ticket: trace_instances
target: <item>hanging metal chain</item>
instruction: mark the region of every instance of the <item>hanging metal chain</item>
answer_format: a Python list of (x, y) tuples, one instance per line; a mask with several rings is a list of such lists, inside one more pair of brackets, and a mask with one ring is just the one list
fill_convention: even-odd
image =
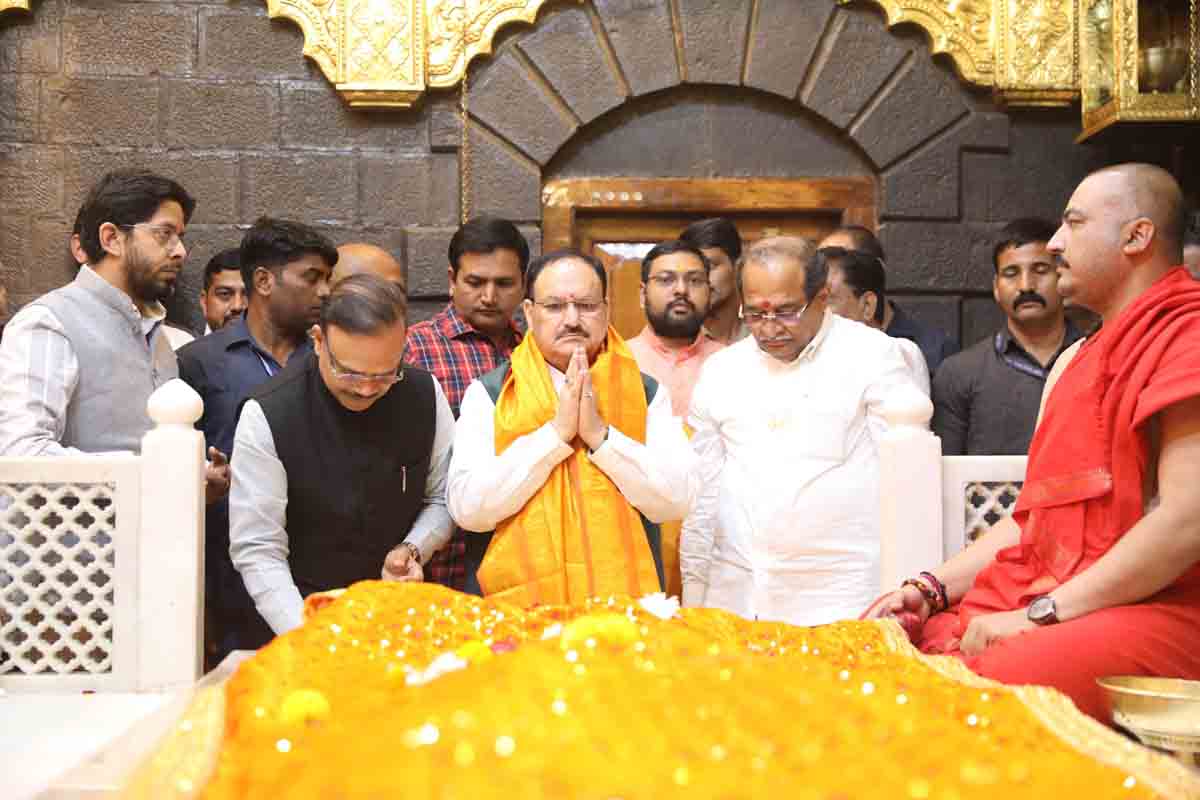
[(1190, 73), (1189, 78), (1189, 89), (1191, 112), (1193, 116), (1200, 115), (1200, 16), (1197, 9), (1197, 0), (1190, 0), (1189, 7), (1189, 44), (1188, 61)]
[(468, 103), (470, 64), (465, 67), (460, 87), (460, 149), (459, 153), (460, 171), (460, 223), (466, 223), (470, 216), (470, 146), (468, 128)]

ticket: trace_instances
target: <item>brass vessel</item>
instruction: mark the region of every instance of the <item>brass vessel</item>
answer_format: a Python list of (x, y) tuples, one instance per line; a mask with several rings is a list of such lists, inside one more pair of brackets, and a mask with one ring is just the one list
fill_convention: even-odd
[(1188, 54), (1185, 49), (1177, 47), (1151, 47), (1142, 50), (1139, 54), (1139, 90), (1143, 92), (1175, 92), (1176, 86), (1185, 75), (1188, 67)]
[(1081, 91), (1083, 118), (1081, 141), (1116, 123), (1185, 123), (1200, 120), (1200, 13), (1197, 9), (1197, 0), (1081, 0)]
[(1168, 751), (1190, 766), (1200, 766), (1200, 682), (1180, 679), (1137, 676), (1111, 676), (1096, 680), (1104, 693), (1114, 723), (1132, 733), (1144, 744), (1154, 748)]

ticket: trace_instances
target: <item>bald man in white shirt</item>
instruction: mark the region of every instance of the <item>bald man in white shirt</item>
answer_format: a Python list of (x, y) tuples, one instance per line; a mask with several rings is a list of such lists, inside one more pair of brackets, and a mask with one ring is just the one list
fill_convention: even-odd
[(827, 264), (803, 238), (776, 237), (759, 241), (745, 253), (738, 275), (743, 301), (742, 316), (753, 335), (709, 357), (694, 391), (688, 422), (695, 432), (692, 443), (701, 461), (702, 494), (683, 526), (680, 550), (684, 605), (723, 608), (747, 618), (813, 625), (856, 616), (879, 593), (878, 440), (885, 427), (879, 408), (894, 392), (920, 392), (897, 342), (878, 330), (846, 320), (828, 311)]

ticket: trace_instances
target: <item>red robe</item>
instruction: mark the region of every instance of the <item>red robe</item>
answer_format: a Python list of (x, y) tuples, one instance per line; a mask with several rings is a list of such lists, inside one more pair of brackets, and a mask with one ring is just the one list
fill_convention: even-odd
[(965, 657), (958, 650), (958, 641), (974, 616), (1018, 609), (1086, 570), (1141, 519), (1154, 484), (1156, 464), (1150, 462), (1148, 421), (1163, 408), (1200, 394), (1200, 284), (1179, 267), (1162, 278), (1102, 330), (1086, 341), (1052, 390), (1030, 448), (1026, 479), (1012, 516), (1021, 528), (1020, 544), (999, 551), (957, 606), (928, 620), (918, 644), (924, 652), (958, 655), (977, 673), (1006, 683), (1052, 685), (1072, 697), (1079, 709), (1104, 721), (1105, 709), (1095, 678), (1115, 674), (1200, 678), (1200, 564), (1194, 564), (1168, 587), (1140, 603), (1103, 609), (1060, 624), (1041, 627), (994, 644), (977, 656)]

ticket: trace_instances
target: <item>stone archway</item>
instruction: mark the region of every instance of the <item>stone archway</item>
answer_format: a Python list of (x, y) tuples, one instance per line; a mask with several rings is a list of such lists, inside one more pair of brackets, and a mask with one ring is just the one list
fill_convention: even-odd
[[(584, 166), (576, 151), (612, 133), (622, 137), (654, 107), (666, 118), (713, 99), (747, 110), (744, 126), (759, 137), (804, 134), (791, 150), (771, 149), (773, 177), (799, 177), (801, 160), (823, 157), (832, 177), (849, 164), (878, 183), (881, 236), (893, 257), (894, 285), (968, 342), (994, 309), (988, 290), (991, 232), (1014, 216), (1033, 213), (1057, 217), (1074, 183), (1107, 153), (1073, 144), (1079, 120), (1072, 110), (1002, 110), (953, 76), (944, 56), (932, 57), (925, 32), (904, 24), (889, 30), (874, 3), (843, 6), (832, 0), (587, 0), (547, 2), (535, 24), (505, 27), (493, 55), (474, 62), (465, 149), (462, 153), (458, 91), (430, 91), (418, 107), (404, 111), (362, 112), (347, 108), (327, 79), (301, 55), (301, 30), (290, 23), (269, 23), (264, 3), (79, 4), (63, 0), (37, 0), (31, 13), (6, 13), (0, 27), (0, 259), (15, 308), (74, 275), (64, 244), (85, 188), (107, 168), (148, 165), (182, 181), (202, 202), (189, 231), (193, 247), (174, 319), (200, 325), (193, 303), (205, 262), (262, 213), (315, 222), (338, 241), (374, 241), (408, 259), (413, 308), (427, 316), (446, 303), (445, 246), (459, 219), (461, 177), (474, 211), (492, 211), (515, 219), (537, 247), (542, 181)], [(711, 174), (763, 177), (762, 160), (737, 160), (732, 174), (714, 159)], [(628, 159), (617, 158), (586, 165), (597, 178), (627, 175)]]
[[(889, 282), (900, 291), (913, 293), (920, 315), (968, 339), (996, 320), (990, 297), (990, 236), (1005, 219), (1024, 213), (1057, 214), (1067, 188), (1086, 168), (1086, 158), (1061, 153), (1073, 131), (1066, 127), (1041, 154), (1012, 151), (1012, 117), (963, 85), (946, 65), (931, 57), (924, 34), (916, 30), (889, 32), (875, 7), (846, 7), (829, 0), (681, 0), (676, 4), (594, 0), (581, 6), (553, 4), (544, 10), (535, 26), (510, 32), (491, 59), (476, 66), (469, 84), (464, 187), (471, 210), (537, 221), (541, 186), (564, 148), (625, 108), (650, 102), (646, 98), (684, 90), (773, 95), (860, 155), (879, 183), (880, 238), (893, 257)], [(1013, 187), (1021, 170), (1045, 162), (1049, 196), (1030, 204), (1027, 191)], [(988, 167), (968, 188), (963, 174), (968, 155)], [(1049, 125), (1074, 125), (1068, 111)]]

